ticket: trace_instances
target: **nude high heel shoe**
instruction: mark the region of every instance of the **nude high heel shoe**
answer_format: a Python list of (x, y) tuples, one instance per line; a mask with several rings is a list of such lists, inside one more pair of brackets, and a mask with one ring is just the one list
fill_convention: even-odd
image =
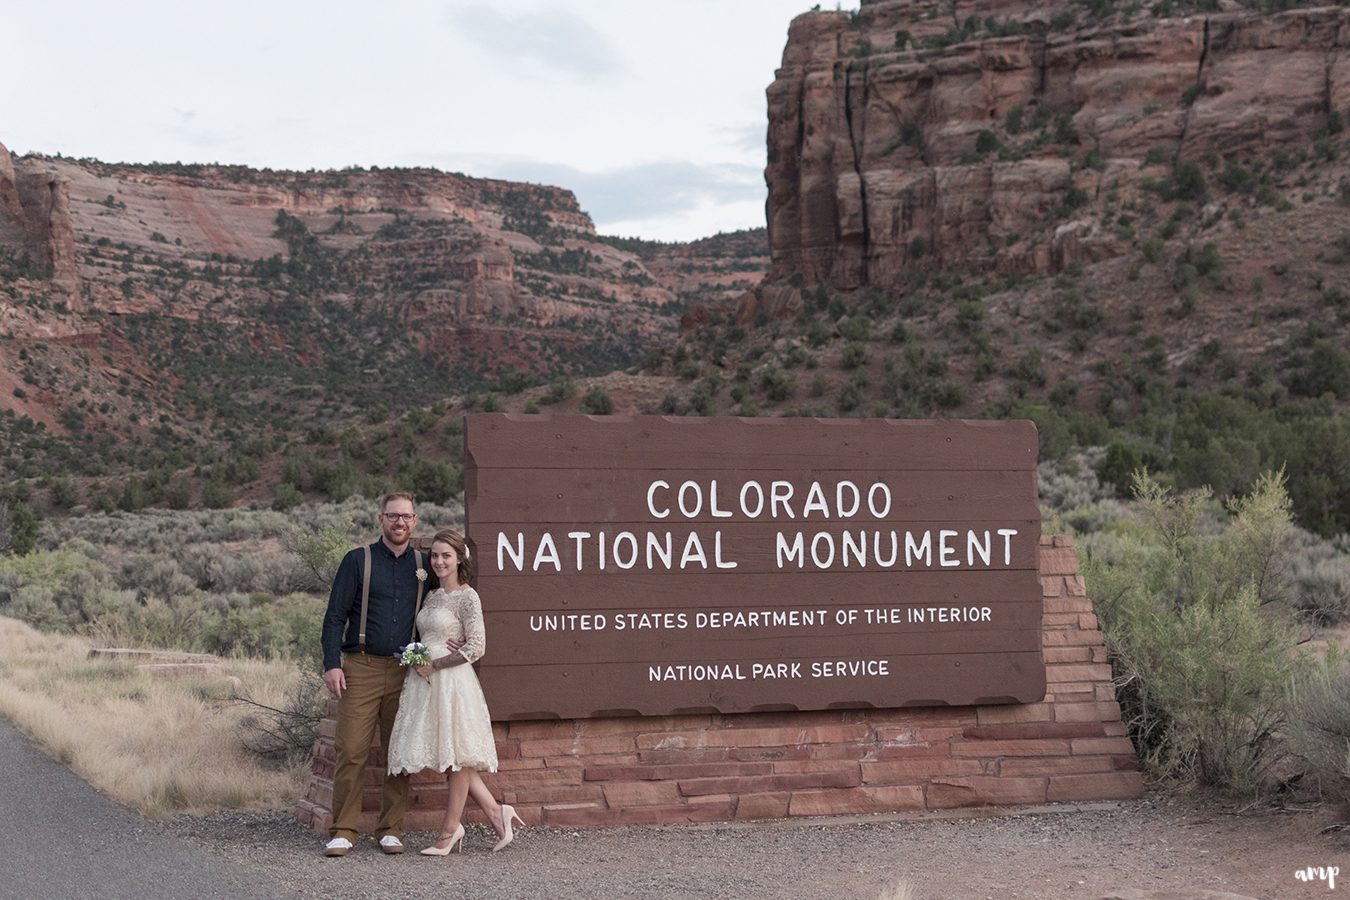
[(501, 839), (492, 849), (494, 853), (504, 849), (513, 842), (514, 835), (512, 824), (513, 820), (521, 826), (525, 825), (511, 805), (501, 804), (501, 811), (504, 833)]
[[(444, 849), (433, 845), (420, 851), (421, 855), (434, 856), (448, 856), (458, 845), (458, 849), (462, 854), (465, 831), (461, 823), (452, 835), (449, 835), (450, 842)], [(443, 834), (438, 840), (444, 840), (447, 836)]]

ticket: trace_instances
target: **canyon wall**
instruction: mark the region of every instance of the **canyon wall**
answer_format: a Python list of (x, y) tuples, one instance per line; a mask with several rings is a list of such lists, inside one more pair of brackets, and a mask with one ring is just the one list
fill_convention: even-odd
[(1187, 162), (1246, 160), (1281, 148), (1310, 150), (1319, 136), (1341, 129), (1340, 113), (1350, 100), (1349, 11), (1334, 7), (1267, 14), (1239, 10), (1156, 18), (1147, 10), (1095, 17), (1085, 4), (872, 2), (864, 1), (858, 13), (811, 11), (792, 21), (781, 67), (768, 91), (768, 218), (773, 280), (798, 279), (844, 289), (901, 285), (916, 272), (932, 266), (969, 266), (996, 272), (1044, 272), (1119, 254), (1126, 246), (1093, 215), (1100, 197), (1129, 202), (1151, 183), (1170, 178)]

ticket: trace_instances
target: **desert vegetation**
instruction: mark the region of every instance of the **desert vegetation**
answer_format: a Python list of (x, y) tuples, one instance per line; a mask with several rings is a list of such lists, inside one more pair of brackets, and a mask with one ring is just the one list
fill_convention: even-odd
[(1266, 796), (1298, 784), (1322, 796), (1348, 801), (1350, 764), (1343, 750), (1349, 719), (1336, 712), (1334, 698), (1345, 698), (1350, 678), (1334, 635), (1350, 615), (1350, 548), (1344, 536), (1329, 541), (1294, 525), (1283, 472), (1265, 472), (1244, 492), (1222, 503), (1207, 488), (1177, 492), (1140, 468), (1131, 473), (1131, 500), (1120, 500), (1114, 487), (1097, 480), (1091, 455), (1044, 467), (1042, 496), (1047, 508), (1047, 529), (1075, 533), (1089, 590), (1108, 645), (1122, 708), (1140, 759), (1158, 782), (1174, 785), (1199, 785), (1245, 796)]
[[(148, 225), (138, 241), (79, 232), (79, 261), (109, 296), (129, 301), (92, 346), (11, 336), (1, 346), (15, 378), (0, 419), (0, 614), (72, 639), (195, 650), (300, 669), (313, 668), (322, 591), (335, 554), (372, 527), (367, 499), (398, 483), (443, 507), (422, 519), (454, 522), (463, 489), (461, 413), (478, 411), (770, 416), (1029, 418), (1038, 426), (1047, 530), (1078, 537), (1136, 747), (1157, 780), (1259, 795), (1298, 782), (1341, 797), (1350, 789), (1350, 679), (1335, 648), (1350, 616), (1350, 198), (1348, 109), (1293, 109), (1300, 126), (1256, 142), (1199, 141), (1193, 154), (1161, 139), (1136, 157), (1113, 157), (1094, 133), (1094, 103), (1036, 97), (993, 111), (970, 129), (912, 110), (877, 147), (889, 165), (923, 161), (929, 143), (960, 135), (952, 160), (971, 172), (1026, 160), (1056, 160), (1066, 173), (1017, 229), (985, 227), (976, 212), (989, 198), (972, 195), (960, 247), (938, 230), (897, 232), (888, 284), (836, 289), (788, 274), (751, 293), (769, 258), (764, 231), (738, 232), (684, 245), (582, 234), (561, 191), (474, 181), (480, 215), (513, 235), (506, 256), (518, 287), (567, 311), (548, 324), (500, 310), (455, 323), (454, 336), (411, 334), (400, 313), (457, 280), (458, 250), (481, 248), (483, 238), (462, 215), (396, 208), (277, 214), (264, 229), (279, 251), (256, 258), (192, 253)], [(876, 6), (851, 15), (845, 86), (908, 53), (934, 59), (965, 43), (1018, 37), (1023, 22), (916, 10), (880, 42), (863, 33)], [(1146, 6), (1083, 1), (1036, 25), (1038, 35), (1216, 11), (1213, 0), (1166, 0)], [(45, 285), (46, 264), (0, 247), (0, 292), (37, 319), (72, 315)], [(1146, 120), (1205, 107), (1205, 83), (1188, 78), (1136, 110)], [(158, 163), (135, 173), (272, 184), (277, 172)], [(669, 270), (695, 284), (662, 305), (643, 292)], [(132, 218), (126, 198), (100, 192), (84, 201), (102, 216)], [(307, 173), (313, 186), (342, 188), (377, 171)], [(655, 338), (618, 312), (622, 292), (654, 323)], [(1245, 0), (1239, 6), (1272, 14), (1312, 4)], [(408, 184), (463, 176), (407, 169)], [(128, 169), (81, 161), (110, 182)]]
[(282, 806), (301, 792), (309, 768), (293, 756), (266, 757), (247, 748), (259, 732), (250, 721), (258, 704), (284, 709), (304, 682), (292, 664), (234, 657), (212, 672), (169, 678), (138, 669), (133, 661), (89, 657), (93, 641), (80, 635), (43, 632), (14, 619), (0, 616), (0, 713), (106, 794), (152, 818), (214, 809)]
[[(356, 498), (340, 504), (306, 504), (290, 510), (153, 510), (91, 514), (44, 523), (33, 550), (0, 556), (0, 711), (82, 775), (122, 801), (152, 816), (223, 807), (289, 804), (299, 792), (326, 697), (321, 683), (319, 635), (328, 585), (343, 553), (377, 531), (375, 502)], [(142, 671), (126, 660), (88, 657), (95, 647), (196, 651), (220, 659), (209, 671), (166, 678)], [(425, 527), (462, 524), (462, 510), (423, 502), (418, 509)]]
[[(1350, 774), (1342, 749), (1350, 725), (1338, 702), (1350, 694), (1350, 678), (1337, 651), (1313, 653), (1325, 636), (1350, 623), (1350, 547), (1343, 536), (1328, 540), (1295, 523), (1283, 472), (1267, 472), (1225, 502), (1208, 490), (1179, 490), (1136, 467), (1124, 498), (1111, 477), (1114, 455), (1102, 448), (1043, 463), (1041, 477), (1046, 532), (1075, 534), (1115, 670), (1120, 698), (1141, 761), (1161, 784), (1197, 784), (1244, 795), (1265, 795), (1281, 784), (1301, 781), (1326, 796), (1344, 797)], [(317, 684), (318, 634), (326, 586), (343, 552), (376, 527), (373, 502), (355, 497), (343, 503), (301, 504), (286, 511), (238, 509), (93, 513), (43, 522), (33, 550), (0, 557), (0, 615), (11, 619), (10, 638), (29, 648), (12, 659), (47, 659), (40, 647), (59, 647), (52, 659), (83, 659), (90, 646), (169, 648), (214, 654), (260, 678), (266, 687), (184, 681), (192, 701), (181, 715), (229, 723), (229, 745), (275, 771), (293, 770), (304, 757), (323, 698)], [(4, 712), (66, 759), (75, 760), (79, 749), (48, 729), (63, 695), (28, 691)], [(149, 691), (135, 670), (107, 660), (88, 662), (88, 670), (52, 663), (49, 678), (140, 684), (130, 695), (167, 704), (164, 685)], [(145, 796), (128, 800), (149, 811), (169, 812), (227, 800), (177, 788), (137, 788)], [(420, 506), (424, 527), (462, 522), (460, 507)], [(252, 793), (228, 801), (259, 804), (267, 799)], [(541, 389), (566, 395), (569, 385), (559, 382)]]

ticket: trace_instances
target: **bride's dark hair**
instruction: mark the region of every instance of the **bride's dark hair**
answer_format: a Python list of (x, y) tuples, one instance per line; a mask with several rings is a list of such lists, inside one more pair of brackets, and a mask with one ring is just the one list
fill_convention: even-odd
[[(471, 553), (463, 535), (451, 530), (442, 530), (435, 533), (432, 540), (433, 546), (436, 542), (447, 544), (455, 550), (459, 559), (457, 573), (460, 583), (464, 585), (470, 585), (474, 577), (475, 568)], [(441, 586), (433, 571), (432, 576), (435, 582), (433, 588)]]

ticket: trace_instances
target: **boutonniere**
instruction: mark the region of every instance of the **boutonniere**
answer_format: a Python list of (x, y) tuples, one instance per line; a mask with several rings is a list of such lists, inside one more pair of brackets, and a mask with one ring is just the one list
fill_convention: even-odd
[(415, 574), (417, 579), (421, 582), (425, 582), (428, 576), (428, 574), (424, 568), (418, 568)]

